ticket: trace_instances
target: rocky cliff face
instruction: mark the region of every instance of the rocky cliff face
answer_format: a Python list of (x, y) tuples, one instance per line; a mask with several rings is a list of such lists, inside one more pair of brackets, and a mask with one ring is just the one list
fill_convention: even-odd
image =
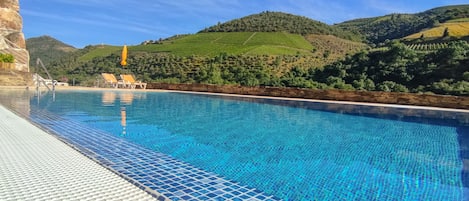
[(11, 54), (14, 56), (16, 65), (14, 70), (29, 72), (29, 54), (26, 48), (24, 35), (22, 32), (22, 18), (19, 12), (19, 0), (0, 0), (0, 53), (7, 54)]

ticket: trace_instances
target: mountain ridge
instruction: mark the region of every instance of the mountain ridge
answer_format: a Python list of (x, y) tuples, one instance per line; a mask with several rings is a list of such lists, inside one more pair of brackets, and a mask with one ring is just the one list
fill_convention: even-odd
[(333, 25), (335, 26), (355, 33), (359, 33), (363, 35), (369, 43), (379, 44), (384, 42), (387, 40), (400, 39), (409, 35), (419, 32), (424, 29), (428, 29), (450, 20), (464, 18), (469, 18), (469, 4), (465, 4), (461, 5), (454, 5), (438, 7), (414, 14), (397, 14), (397, 13), (374, 17), (366, 18), (361, 18), (350, 20)]
[(69, 53), (77, 51), (78, 49), (74, 47), (45, 34), (44, 36), (34, 37), (26, 39), (26, 47), (29, 52), (30, 56), (30, 66), (34, 66), (37, 58), (41, 58), (42, 62), (46, 64), (52, 61)]
[(209, 27), (198, 32), (198, 33), (209, 32), (286, 32), (294, 34), (306, 35), (310, 34), (329, 35), (333, 35), (342, 38), (354, 41), (358, 41), (361, 40), (360, 36), (350, 32), (342, 30), (319, 21), (302, 16), (281, 12), (269, 11), (265, 11), (260, 13), (246, 16), (241, 18), (235, 19)]

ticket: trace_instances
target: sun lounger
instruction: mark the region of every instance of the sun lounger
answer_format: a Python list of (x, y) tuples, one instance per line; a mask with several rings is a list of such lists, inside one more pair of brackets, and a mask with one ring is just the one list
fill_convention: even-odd
[(123, 87), (126, 87), (126, 84), (122, 81), (118, 81), (116, 77), (112, 74), (107, 73), (103, 73), (101, 74), (104, 80), (106, 85), (109, 85), (115, 88), (118, 88), (119, 86), (119, 85)]
[(133, 89), (135, 89), (137, 85), (138, 86), (143, 89), (146, 89), (147, 83), (139, 81), (136, 81), (133, 75), (129, 74), (121, 74), (120, 76), (124, 83), (129, 86)]

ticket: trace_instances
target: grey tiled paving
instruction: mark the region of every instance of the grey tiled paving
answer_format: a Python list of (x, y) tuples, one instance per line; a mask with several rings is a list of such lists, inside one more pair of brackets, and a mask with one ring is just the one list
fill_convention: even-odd
[(32, 125), (27, 121), (17, 116), (0, 105), (0, 200), (156, 200), (156, 198), (112, 172), (81, 154), (72, 148), (56, 138)]

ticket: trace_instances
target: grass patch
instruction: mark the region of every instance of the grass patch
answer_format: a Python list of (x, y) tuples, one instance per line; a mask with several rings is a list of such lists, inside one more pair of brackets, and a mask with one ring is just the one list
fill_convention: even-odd
[(122, 51), (122, 46), (115, 46), (103, 45), (99, 45), (99, 46), (80, 57), (80, 61), (87, 61), (91, 60), (96, 57), (100, 56), (104, 56), (109, 55), (114, 53), (116, 54), (120, 54), (121, 49)]
[(168, 52), (180, 56), (200, 55), (205, 56), (214, 56), (221, 53), (234, 54), (258, 54), (281, 55), (295, 55), (298, 51), (308, 53), (312, 49), (312, 45), (307, 41), (301, 35), (284, 33), (242, 32), (233, 32), (229, 33), (202, 33), (191, 35), (161, 44), (135, 46), (133, 49), (137, 51), (160, 52)]
[[(129, 46), (129, 54), (131, 55), (136, 52), (163, 53), (167, 53), (179, 56), (204, 56), (213, 57), (225, 53), (231, 55), (270, 55), (274, 56), (279, 55), (302, 56), (311, 57), (318, 66), (334, 61), (338, 58), (341, 58), (351, 52), (356, 52), (367, 47), (365, 44), (353, 42), (330, 35), (309, 35), (305, 37), (297, 34), (293, 34), (282, 32), (211, 32), (183, 36), (164, 41), (160, 44), (153, 44)], [(92, 50), (81, 58), (88, 61), (94, 57), (105, 56), (112, 54), (120, 54), (122, 46), (103, 46)]]

